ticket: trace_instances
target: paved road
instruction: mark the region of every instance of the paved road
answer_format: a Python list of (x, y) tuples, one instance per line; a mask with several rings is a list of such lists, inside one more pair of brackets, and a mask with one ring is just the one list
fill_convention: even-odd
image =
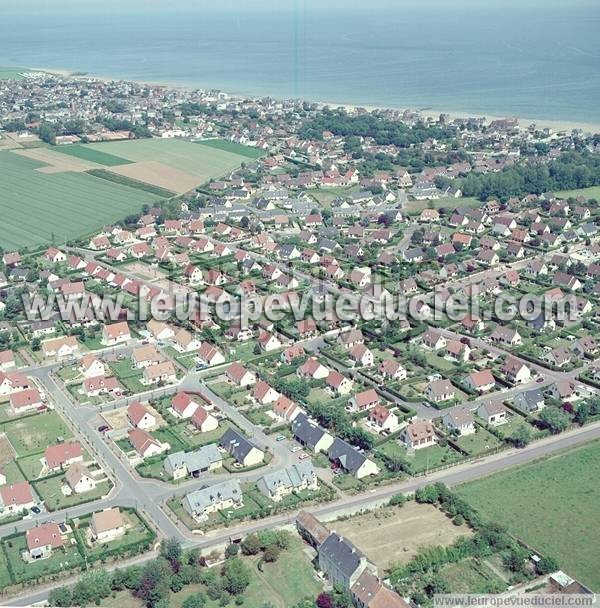
[[(347, 496), (339, 500), (312, 508), (310, 511), (322, 520), (326, 521), (346, 511), (355, 511), (385, 503), (390, 497), (399, 492), (408, 494), (429, 483), (440, 482), (453, 486), (480, 478), (511, 467), (522, 465), (572, 447), (600, 438), (600, 422), (543, 439), (520, 450), (512, 449), (486, 458), (456, 466), (424, 476), (400, 482), (353, 496)], [(203, 537), (186, 538), (184, 546), (208, 549), (226, 544), (230, 537), (240, 534), (248, 534), (259, 530), (292, 525), (298, 512), (295, 511), (254, 522), (250, 522), (223, 530), (216, 531)], [(46, 600), (50, 588), (67, 583), (63, 581), (41, 590), (2, 602), (0, 605), (11, 606), (26, 606)], [(155, 554), (140, 557), (140, 561), (151, 559)]]

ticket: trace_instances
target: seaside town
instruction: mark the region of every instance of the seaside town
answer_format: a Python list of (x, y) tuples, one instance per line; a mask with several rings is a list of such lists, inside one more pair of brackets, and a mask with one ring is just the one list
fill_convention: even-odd
[[(514, 119), (457, 118), (411, 111), (338, 108), (303, 101), (232, 97), (224, 93), (25, 71), (0, 82), (0, 186), (17, 205), (7, 208), (0, 234), (0, 599), (14, 605), (157, 607), (429, 608), (436, 593), (516, 593), (589, 594), (600, 589), (597, 561), (582, 531), (569, 531), (570, 505), (558, 491), (542, 496), (551, 478), (568, 493), (570, 483), (594, 484), (590, 469), (598, 463), (600, 426), (600, 136), (577, 130), (559, 131)], [(362, 315), (317, 317), (313, 312), (329, 298), (380, 304), (389, 296), (413, 301), (415, 312), (401, 319)], [(262, 302), (262, 314), (248, 323), (215, 314), (217, 302)], [(536, 315), (500, 315), (498, 303), (533, 297), (550, 304)], [(465, 295), (473, 308), (458, 317), (435, 307), (434, 294), (443, 302)], [(553, 542), (545, 542), (533, 523), (542, 509), (555, 517)], [(198, 297), (203, 309), (183, 319), (173, 304), (177, 297)], [(168, 313), (161, 319), (141, 315), (142, 302), (163, 297)], [(38, 298), (63, 302), (51, 315), (33, 314), (26, 304)], [(100, 302), (122, 307), (113, 318), (96, 314)], [(48, 196), (56, 203), (47, 218), (38, 203)], [(298, 314), (301, 297), (312, 304)]]

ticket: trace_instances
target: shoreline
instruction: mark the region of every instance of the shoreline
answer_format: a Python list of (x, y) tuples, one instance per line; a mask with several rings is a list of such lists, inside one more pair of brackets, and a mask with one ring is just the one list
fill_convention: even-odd
[[(423, 117), (437, 119), (440, 114), (446, 114), (452, 119), (483, 118), (488, 122), (513, 116), (509, 114), (503, 115), (489, 115), (478, 112), (470, 112), (453, 110), (439, 109), (432, 106), (419, 110), (408, 107), (397, 107), (381, 105), (335, 102), (307, 99), (310, 103), (314, 103), (320, 106), (339, 107), (352, 111), (358, 108), (363, 108), (369, 111), (383, 111), (387, 110), (398, 111), (406, 110), (419, 112)], [(33, 71), (39, 71), (66, 78), (90, 78), (102, 81), (128, 81), (153, 86), (161, 86), (184, 90), (209, 90), (216, 87), (204, 86), (165, 81), (157, 81), (150, 79), (126, 78), (88, 73), (80, 73), (76, 71), (60, 68), (28, 68)], [(578, 129), (587, 134), (600, 134), (600, 122), (590, 122), (561, 119), (544, 119), (514, 116), (519, 122), (519, 128), (525, 129), (534, 123), (538, 129), (551, 128), (555, 133), (566, 132)], [(286, 99), (275, 95), (254, 95), (237, 92), (222, 91), (232, 98), (256, 98), (271, 97), (275, 99)]]

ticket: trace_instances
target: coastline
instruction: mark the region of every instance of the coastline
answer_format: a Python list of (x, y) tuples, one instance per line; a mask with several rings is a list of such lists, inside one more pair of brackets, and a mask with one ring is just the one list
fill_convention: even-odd
[[(506, 115), (489, 115), (476, 112), (457, 111), (440, 108), (430, 107), (418, 110), (421, 115), (427, 118), (437, 119), (441, 113), (446, 114), (452, 119), (483, 118), (487, 121), (500, 120), (510, 116), (518, 119), (520, 128), (526, 128), (533, 124), (538, 128), (547, 128), (552, 130), (556, 133), (567, 132), (578, 129), (587, 134), (595, 134), (600, 133), (600, 123), (575, 121), (563, 119), (543, 119)], [(126, 78), (88, 73), (83, 73), (61, 68), (28, 68), (34, 71), (39, 71), (67, 78), (91, 78), (104, 81), (124, 80), (152, 86), (162, 86), (185, 90), (203, 89), (208, 90), (214, 87), (148, 79)], [(371, 111), (391, 110), (395, 111), (408, 110), (417, 111), (416, 108), (379, 105), (369, 105), (354, 103), (346, 103), (317, 100), (306, 100), (321, 106), (341, 107), (351, 111), (361, 108)], [(254, 95), (237, 92), (222, 91), (233, 98), (257, 98), (264, 97), (267, 95)], [(283, 98), (272, 94), (268, 96), (279, 99)]]

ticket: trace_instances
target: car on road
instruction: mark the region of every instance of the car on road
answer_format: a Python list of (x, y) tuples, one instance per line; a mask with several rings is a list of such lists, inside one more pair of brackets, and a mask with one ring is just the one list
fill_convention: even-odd
[(291, 447), (290, 451), (293, 453), (295, 453), (303, 449), (301, 448), (303, 447), (296, 445), (292, 447)]
[(102, 425), (98, 427), (98, 432), (103, 433), (108, 432), (106, 431), (110, 430), (110, 426), (108, 425)]
[(32, 506), (30, 510), (33, 514), (37, 514), (36, 515), (41, 513), (41, 509), (39, 507), (35, 506)]
[(310, 457), (309, 456), (307, 453), (303, 452), (299, 454), (299, 460), (304, 460)]
[(276, 437), (276, 441), (280, 442), (281, 441), (285, 440), (286, 439), (285, 435), (279, 435)]
[(542, 383), (544, 382), (544, 378), (541, 376), (537, 378), (536, 382), (538, 383)]

